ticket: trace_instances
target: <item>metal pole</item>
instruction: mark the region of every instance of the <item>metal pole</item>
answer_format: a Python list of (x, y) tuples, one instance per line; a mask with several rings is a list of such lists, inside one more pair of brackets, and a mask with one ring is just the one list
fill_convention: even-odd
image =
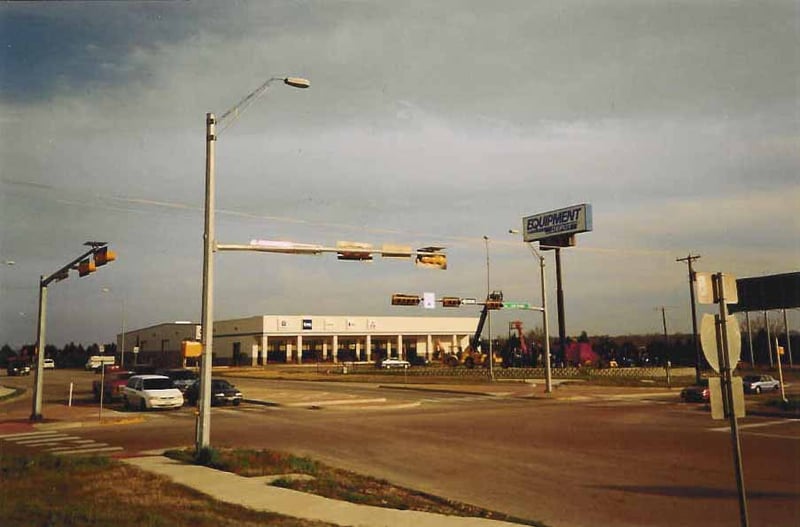
[(196, 436), (196, 451), (210, 445), (210, 393), (213, 347), (213, 285), (214, 263), (213, 256), (215, 240), (214, 225), (215, 199), (215, 127), (216, 121), (213, 113), (207, 113), (206, 120), (205, 212), (203, 276), (202, 286), (203, 290), (202, 304), (201, 341), (203, 346), (200, 375), (199, 408)]
[(32, 411), (30, 418), (31, 421), (42, 421), (42, 417), (43, 364), (45, 343), (46, 314), (47, 296), (47, 287), (45, 284), (45, 276), (40, 276), (39, 299), (38, 322), (38, 330), (36, 344), (36, 354), (37, 366), (34, 373), (34, 393)]
[(790, 332), (788, 326), (788, 321), (787, 316), (786, 309), (783, 309), (783, 314), (784, 324), (786, 339), (787, 348), (786, 352), (788, 355), (788, 360), (790, 368), (793, 368), (793, 362), (791, 346), (791, 339)]
[(769, 361), (769, 363), (771, 370), (774, 366), (772, 355), (772, 349), (771, 334), (769, 326), (768, 313), (765, 309), (764, 314), (764, 321), (766, 333), (767, 341), (767, 350)]
[[(491, 325), (491, 310), (487, 310), (487, 317), (489, 346), (489, 375), (490, 381), (494, 381), (493, 366), (494, 359), (493, 354), (492, 334)], [(490, 268), (489, 245), (489, 240), (488, 236), (484, 236), (486, 251), (487, 286), (487, 301), (491, 292), (490, 281)]]
[(552, 378), (550, 354), (550, 342), (547, 309), (546, 289), (545, 280), (545, 263), (544, 256), (538, 254), (540, 262), (541, 293), (542, 299), (542, 311), (544, 331), (545, 349), (545, 393), (552, 393)]
[(560, 352), (563, 358), (567, 357), (565, 348), (566, 340), (565, 318), (564, 307), (564, 298), (562, 278), (561, 255), (561, 249), (556, 247), (555, 252), (556, 268), (557, 290), (557, 310), (559, 329), (559, 340)]
[(716, 273), (713, 278), (716, 282), (719, 293), (719, 309), (720, 333), (722, 345), (722, 360), (720, 364), (721, 381), (723, 394), (726, 404), (731, 430), (731, 436), (734, 459), (734, 466), (739, 498), (740, 519), (741, 527), (749, 526), (743, 471), (740, 439), (737, 420), (733, 402), (731, 371), (729, 355), (729, 347), (727, 331), (727, 307), (725, 299), (724, 282), (722, 273)]
[(121, 299), (122, 311), (122, 321), (121, 350), (121, 354), (120, 367), (123, 368), (124, 366), (125, 341), (125, 303), (124, 298)]
[(750, 359), (751, 367), (755, 369), (754, 353), (753, 346), (752, 331), (749, 313), (746, 310), (745, 315), (747, 328)]
[(775, 338), (775, 347), (777, 358), (778, 367), (779, 383), (780, 381), (781, 398), (783, 402), (788, 402), (785, 394), (785, 390), (783, 377), (780, 353), (780, 349), (777, 336)]
[(665, 341), (665, 345), (668, 346), (669, 344), (667, 326), (665, 312), (666, 307), (662, 306), (661, 307), (663, 329)]

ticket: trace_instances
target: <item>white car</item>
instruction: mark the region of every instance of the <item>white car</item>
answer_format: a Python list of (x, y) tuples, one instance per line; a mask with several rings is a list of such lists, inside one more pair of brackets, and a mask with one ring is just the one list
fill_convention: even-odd
[(129, 379), (123, 390), (123, 405), (125, 409), (137, 408), (141, 410), (165, 408), (181, 408), (184, 403), (183, 395), (170, 378), (162, 375), (135, 375)]
[(43, 368), (46, 369), (54, 369), (55, 367), (55, 363), (53, 359), (44, 358), (43, 363)]
[(389, 358), (382, 361), (381, 367), (386, 369), (397, 368), (401, 368), (406, 369), (410, 367), (410, 363), (408, 361), (396, 358)]

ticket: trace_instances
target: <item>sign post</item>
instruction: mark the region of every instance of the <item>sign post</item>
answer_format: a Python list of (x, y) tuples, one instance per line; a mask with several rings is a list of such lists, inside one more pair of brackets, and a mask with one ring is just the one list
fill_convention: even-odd
[[(740, 526), (749, 527), (746, 496), (742, 465), (741, 446), (734, 400), (731, 364), (735, 366), (738, 361), (741, 349), (740, 335), (735, 317), (728, 315), (727, 303), (735, 304), (738, 300), (735, 280), (732, 275), (720, 273), (710, 274), (710, 285), (707, 273), (698, 273), (698, 303), (718, 303), (720, 315), (716, 315), (713, 330), (715, 346), (711, 342), (710, 318), (704, 318), (701, 333), (701, 341), (704, 353), (712, 367), (720, 373), (720, 381), (723, 400), (723, 412), (729, 419), (731, 431), (731, 439), (734, 458), (734, 466), (739, 498)], [(716, 360), (714, 360), (712, 348), (716, 348)]]

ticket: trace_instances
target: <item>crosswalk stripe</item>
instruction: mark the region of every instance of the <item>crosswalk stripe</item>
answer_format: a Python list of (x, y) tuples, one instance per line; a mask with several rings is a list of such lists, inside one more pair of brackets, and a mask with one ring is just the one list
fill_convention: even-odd
[(57, 431), (40, 431), (36, 432), (18, 433), (0, 435), (0, 439), (11, 440), (15, 438), (36, 437), (40, 437), (50, 435), (58, 435), (61, 433)]
[(63, 455), (86, 454), (91, 454), (109, 452), (120, 451), (124, 450), (123, 447), (112, 447), (108, 447), (94, 448), (69, 450), (65, 451), (53, 452), (54, 455)]

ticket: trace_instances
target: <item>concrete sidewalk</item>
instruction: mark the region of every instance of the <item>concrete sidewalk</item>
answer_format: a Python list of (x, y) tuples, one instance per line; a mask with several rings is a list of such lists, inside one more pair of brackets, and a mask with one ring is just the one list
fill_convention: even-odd
[(344, 526), (373, 527), (519, 527), (520, 524), (477, 518), (452, 516), (414, 511), (390, 509), (350, 503), (269, 485), (261, 478), (247, 478), (231, 473), (195, 465), (189, 465), (161, 456), (121, 459), (126, 463), (147, 471), (167, 477), (177, 483), (192, 488), (217, 500), (246, 507), (254, 510), (271, 512), (302, 519), (322, 521)]

